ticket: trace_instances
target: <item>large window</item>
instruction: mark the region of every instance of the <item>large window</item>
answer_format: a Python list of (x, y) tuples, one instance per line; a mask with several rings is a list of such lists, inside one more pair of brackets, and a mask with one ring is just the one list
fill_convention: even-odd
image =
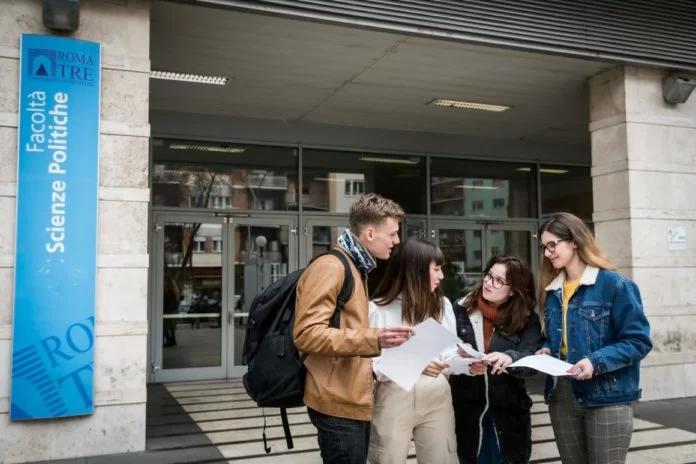
[(350, 206), (357, 196), (367, 192), (375, 192), (398, 202), (410, 214), (424, 214), (426, 210), (426, 189), (425, 158), (410, 156), (398, 156), (336, 151), (305, 149), (303, 153), (303, 189), (302, 202), (305, 211), (348, 212)]
[[(538, 175), (541, 189), (537, 191), (537, 164), (471, 160), (431, 156), (430, 161), (430, 180), (426, 175), (426, 157), (304, 148), (302, 156), (302, 191), (300, 191), (299, 148), (163, 139), (153, 139), (152, 204), (156, 207), (199, 208), (233, 211), (299, 211), (301, 205), (305, 212), (347, 213), (354, 200), (363, 193), (374, 192), (399, 202), (409, 216), (425, 215), (427, 211), (427, 191), (430, 187), (431, 215), (499, 220), (508, 219), (544, 219), (556, 212), (568, 210), (589, 223), (593, 219), (592, 182), (589, 167), (541, 165)], [(201, 245), (213, 250), (215, 244)]]
[(161, 139), (153, 141), (153, 205), (169, 207), (284, 211), (298, 209), (298, 158), (296, 149), (288, 148), (202, 142), (193, 142)]
[(510, 163), (474, 161), (458, 159), (432, 158), (431, 163), (431, 214), (436, 215), (503, 218), (537, 218), (536, 198), (536, 184), (535, 169), (532, 165)]
[(592, 181), (589, 167), (554, 166), (542, 165), (540, 169), (542, 217), (544, 219), (557, 212), (571, 212), (587, 222), (591, 222), (593, 209)]

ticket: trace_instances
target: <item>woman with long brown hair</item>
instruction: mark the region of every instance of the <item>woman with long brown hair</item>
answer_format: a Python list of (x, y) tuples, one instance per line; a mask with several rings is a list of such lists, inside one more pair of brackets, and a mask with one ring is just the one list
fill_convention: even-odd
[[(462, 341), (478, 351), (486, 354), (482, 361), (472, 363), (463, 374), (450, 376), (450, 381), (455, 415), (459, 462), (469, 464), (528, 463), (531, 455), (531, 411), (532, 401), (526, 390), (524, 377), (534, 375), (534, 370), (508, 367), (511, 363), (534, 353), (541, 345), (541, 328), (535, 310), (536, 303), (534, 278), (528, 265), (516, 257), (500, 256), (491, 258), (483, 271), (481, 283), (457, 303), (457, 333)], [(467, 357), (466, 352), (460, 349), (459, 355)]]
[(649, 325), (644, 313), (639, 289), (635, 283), (619, 273), (598, 246), (587, 226), (577, 217), (569, 213), (560, 213), (549, 218), (539, 229), (540, 246), (544, 256), (540, 281), (540, 298), (546, 341), (538, 353), (551, 355), (573, 364), (570, 377), (547, 377), (545, 395), (560, 456), (563, 464), (574, 463), (619, 464), (625, 462), (633, 430), (633, 404), (641, 395), (639, 380), (640, 362), (652, 348)]
[[(412, 389), (407, 392), (383, 375), (379, 369), (380, 359), (373, 359), (373, 370), (376, 378), (375, 399), (369, 449), (368, 462), (374, 464), (403, 464), (407, 459), (412, 436), (416, 449), (418, 463), (457, 464), (454, 431), (454, 421), (449, 384), (443, 372), (447, 366), (441, 359), (432, 360)], [(426, 240), (410, 238), (393, 253), (384, 276), (375, 292), (369, 308), (370, 326), (379, 328), (404, 325), (412, 327), (432, 317), (454, 334), (456, 326), (451, 304), (443, 295), (439, 285), (443, 277), (441, 268), (445, 259), (439, 248)], [(457, 347), (452, 347), (451, 352), (455, 352)]]

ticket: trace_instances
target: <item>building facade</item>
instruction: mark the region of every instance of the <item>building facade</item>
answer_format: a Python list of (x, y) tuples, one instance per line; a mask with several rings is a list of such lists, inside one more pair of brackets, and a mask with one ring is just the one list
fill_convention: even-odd
[[(444, 288), (450, 299), (466, 294), (491, 255), (514, 254), (539, 267), (537, 227), (556, 211), (571, 211), (591, 224), (604, 251), (640, 286), (655, 345), (641, 372), (645, 400), (696, 395), (696, 205), (696, 96), (678, 104), (665, 101), (664, 76), (696, 73), (696, 8), (688, 0), (661, 3), (638, 1), (630, 9), (621, 1), (551, 2), (344, 1), (206, 0), (191, 1), (99, 0), (81, 3), (79, 29), (64, 36), (101, 43), (102, 51), (94, 381), (94, 413), (88, 416), (34, 421), (9, 420), (13, 332), (20, 35), (53, 33), (43, 25), (41, 0), (12, 0), (0, 10), (0, 209), (6, 218), (0, 230), (0, 462), (13, 463), (144, 450), (147, 383), (240, 377), (244, 371), (241, 355), (249, 303), (259, 291), (329, 248), (345, 227), (348, 207), (356, 196), (373, 190), (400, 201), (408, 215), (401, 232), (438, 242), (447, 259)], [(163, 72), (226, 78), (222, 86), (161, 79)]]

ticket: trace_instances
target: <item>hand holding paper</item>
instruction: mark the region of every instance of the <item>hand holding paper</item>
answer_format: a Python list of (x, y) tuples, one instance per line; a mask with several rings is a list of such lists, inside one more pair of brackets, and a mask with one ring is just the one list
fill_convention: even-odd
[(448, 367), (448, 364), (441, 360), (433, 359), (426, 367), (422, 373), (427, 376), (433, 377), (437, 377), (442, 371)]
[(575, 373), (569, 372), (573, 367), (573, 365), (561, 360), (545, 354), (538, 354), (525, 357), (509, 365), (508, 367), (528, 367), (553, 376), (571, 376)]
[(383, 349), (386, 348), (391, 348), (399, 346), (408, 340), (412, 336), (415, 334), (414, 329), (409, 327), (405, 327), (392, 327), (380, 329), (378, 332), (378, 339), (379, 347)]
[(459, 352), (462, 357), (470, 357), (474, 359), (483, 359), (485, 356), (485, 354), (478, 351), (473, 348), (471, 344), (465, 343), (458, 343), (457, 346), (459, 348)]
[(471, 364), (479, 362), (477, 359), (469, 357), (466, 358), (456, 354), (447, 359), (447, 363), (449, 367), (449, 372), (453, 375), (458, 375), (463, 374), (470, 373), (470, 368)]
[(436, 321), (431, 318), (414, 327), (415, 335), (398, 347), (384, 350), (378, 367), (382, 373), (407, 391), (411, 390), (420, 376), (433, 359), (436, 359), (443, 350), (458, 343), (459, 339), (452, 333)]

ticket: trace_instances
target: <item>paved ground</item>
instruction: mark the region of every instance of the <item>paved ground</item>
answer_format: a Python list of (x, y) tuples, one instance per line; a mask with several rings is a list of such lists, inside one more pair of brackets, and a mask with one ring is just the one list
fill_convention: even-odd
[[(151, 385), (148, 390), (147, 453), (55, 461), (50, 464), (201, 464), (236, 463), (242, 461), (246, 464), (275, 464), (279, 463), (320, 464), (315, 432), (303, 408), (291, 411), (290, 420), (296, 448), (287, 450), (277, 410), (266, 409), (267, 436), (272, 449), (270, 455), (264, 452), (262, 438), (263, 414), (248, 397), (239, 381), (229, 380)], [(696, 464), (696, 397), (683, 399), (639, 403), (636, 409), (635, 428), (628, 460), (628, 464)], [(529, 384), (535, 403), (533, 409), (533, 447), (532, 464), (560, 463), (547, 410), (540, 395), (540, 381)], [(416, 462), (413, 452), (408, 462)]]

